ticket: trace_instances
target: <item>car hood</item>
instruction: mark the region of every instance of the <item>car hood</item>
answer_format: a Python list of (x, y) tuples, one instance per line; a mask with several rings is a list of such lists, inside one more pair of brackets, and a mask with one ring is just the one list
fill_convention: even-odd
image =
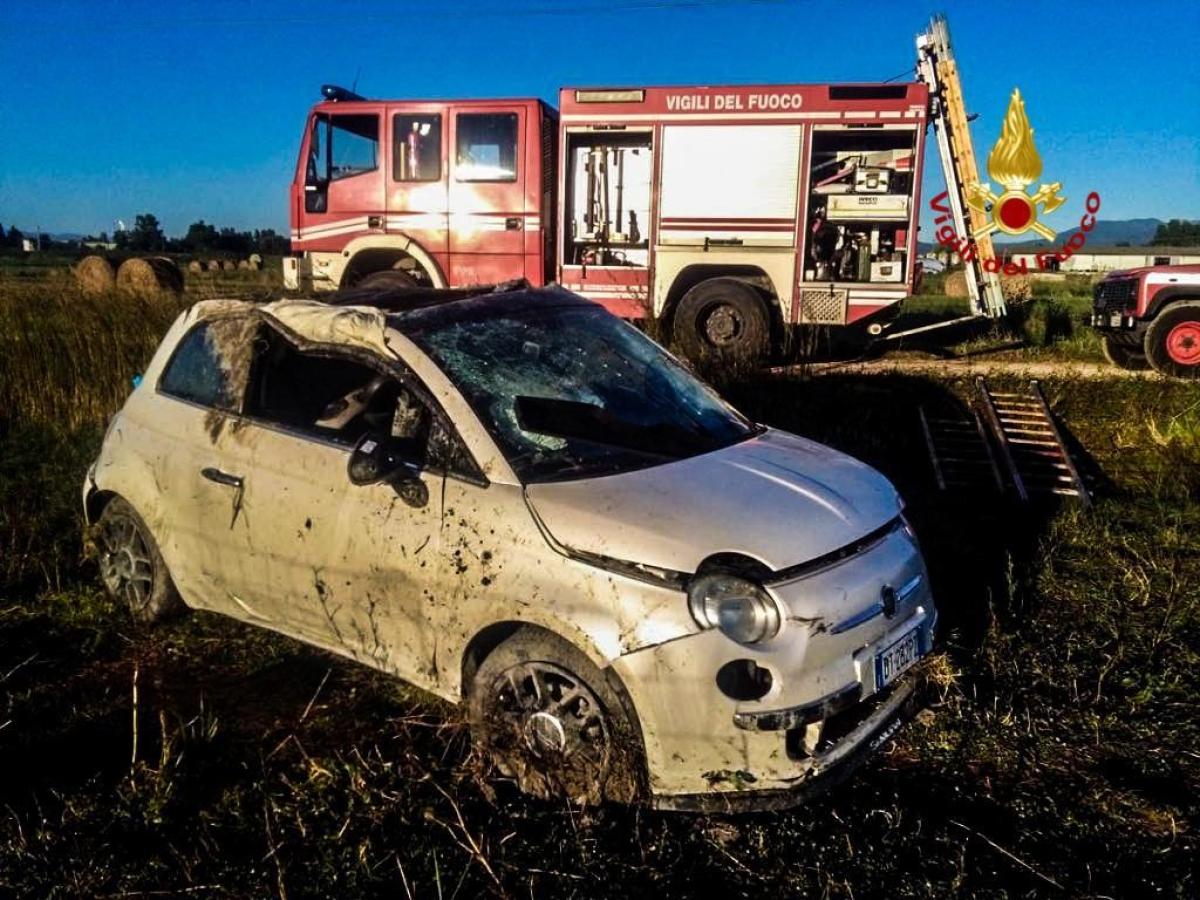
[(734, 552), (756, 559), (775, 570), (802, 563), (848, 545), (893, 519), (900, 510), (900, 499), (890, 482), (873, 468), (831, 448), (784, 432), (769, 430), (760, 436), (714, 452), (629, 473), (574, 481), (532, 484), (525, 489), (530, 506), (552, 539), (570, 549), (687, 573), (694, 572), (705, 558), (717, 553)]

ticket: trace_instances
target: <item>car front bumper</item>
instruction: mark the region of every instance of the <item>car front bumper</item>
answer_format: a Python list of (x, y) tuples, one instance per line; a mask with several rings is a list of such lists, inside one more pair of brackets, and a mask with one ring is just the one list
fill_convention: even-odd
[[(787, 612), (787, 620), (777, 639), (758, 647), (739, 645), (713, 628), (620, 657), (611, 664), (629, 693), (640, 720), (653, 804), (661, 808), (730, 810), (787, 806), (801, 802), (821, 787), (839, 781), (894, 734), (919, 703), (917, 667), (885, 685), (877, 683), (878, 658), (901, 639), (914, 634), (922, 657), (931, 650), (937, 617), (920, 553), (899, 529), (860, 556), (802, 579), (769, 588)], [(741, 701), (729, 698), (717, 685), (717, 673), (730, 662), (748, 660), (771, 673), (771, 689), (757, 701)], [(891, 616), (873, 610), (883, 584), (913, 584)]]

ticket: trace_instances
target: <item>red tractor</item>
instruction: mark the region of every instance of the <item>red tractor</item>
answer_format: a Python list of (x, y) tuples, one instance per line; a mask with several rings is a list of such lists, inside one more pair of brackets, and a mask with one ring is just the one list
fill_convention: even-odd
[(1165, 375), (1188, 379), (1200, 379), (1200, 265), (1163, 265), (1110, 272), (1094, 289), (1092, 323), (1101, 333), (1106, 358), (1120, 368), (1143, 369), (1148, 366)]

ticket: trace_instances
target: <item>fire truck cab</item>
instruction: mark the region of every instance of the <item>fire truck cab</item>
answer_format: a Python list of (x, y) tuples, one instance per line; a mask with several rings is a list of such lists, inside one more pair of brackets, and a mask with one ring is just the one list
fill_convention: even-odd
[(538, 100), (440, 101), (370, 101), (330, 86), (308, 117), (291, 191), (292, 255), (285, 260), (285, 285), (319, 290), (381, 284), (457, 287), (524, 278), (536, 286), (554, 280), (628, 318), (657, 317), (688, 355), (759, 358), (788, 327), (799, 323), (879, 329), (915, 286), (920, 175), (930, 98), (926, 83), (789, 85), (562, 89), (558, 113)]
[(290, 192), (292, 255), (284, 259), (285, 287), (321, 290), (387, 284), (447, 287), (525, 279), (538, 286), (553, 277), (554, 258), (543, 211), (553, 203), (553, 158), (544, 148), (552, 147), (557, 124), (553, 110), (537, 99), (469, 101), (370, 101), (335, 86), (323, 87), (324, 100), (310, 111)]

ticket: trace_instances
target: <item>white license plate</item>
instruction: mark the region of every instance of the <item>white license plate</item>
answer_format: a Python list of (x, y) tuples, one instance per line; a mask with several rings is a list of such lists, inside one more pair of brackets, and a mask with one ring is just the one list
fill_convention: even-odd
[(919, 628), (914, 628), (876, 655), (876, 690), (881, 689), (892, 682), (901, 674), (917, 662), (921, 655)]

